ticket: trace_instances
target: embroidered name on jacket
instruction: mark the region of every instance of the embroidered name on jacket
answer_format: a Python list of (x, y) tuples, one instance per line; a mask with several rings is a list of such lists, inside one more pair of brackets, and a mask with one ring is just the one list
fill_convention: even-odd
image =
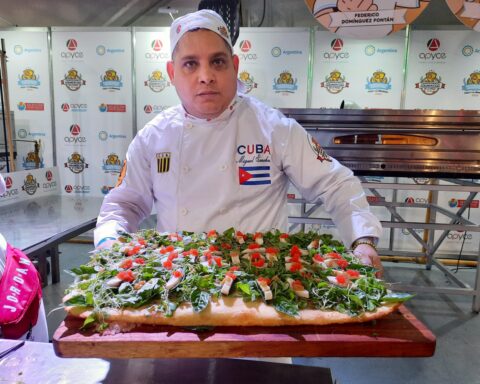
[(269, 164), (271, 160), (271, 153), (269, 145), (259, 144), (250, 144), (244, 145), (242, 144), (237, 146), (237, 163), (241, 166), (252, 165), (260, 163), (260, 164), (265, 165)]
[(169, 171), (170, 165), (171, 152), (161, 152), (163, 153), (158, 153), (156, 154), (157, 162), (157, 172), (160, 173), (165, 173)]

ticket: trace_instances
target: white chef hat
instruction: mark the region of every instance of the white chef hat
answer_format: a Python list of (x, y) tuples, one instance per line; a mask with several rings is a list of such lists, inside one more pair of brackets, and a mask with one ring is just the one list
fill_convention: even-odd
[(1, 195), (6, 192), (6, 187), (5, 182), (1, 174), (0, 175), (0, 195)]
[(221, 16), (217, 13), (211, 10), (203, 9), (198, 11), (184, 15), (174, 20), (170, 28), (170, 49), (172, 53), (181, 37), (187, 32), (198, 28), (207, 29), (216, 33), (224, 39), (233, 50), (230, 35), (227, 26)]

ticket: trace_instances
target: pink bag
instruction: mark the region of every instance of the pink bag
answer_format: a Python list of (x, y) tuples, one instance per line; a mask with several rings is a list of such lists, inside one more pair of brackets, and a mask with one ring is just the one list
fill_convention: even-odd
[(6, 265), (0, 283), (0, 327), (4, 338), (11, 339), (17, 339), (29, 331), (37, 322), (42, 291), (39, 274), (30, 259), (21, 251), (7, 244)]

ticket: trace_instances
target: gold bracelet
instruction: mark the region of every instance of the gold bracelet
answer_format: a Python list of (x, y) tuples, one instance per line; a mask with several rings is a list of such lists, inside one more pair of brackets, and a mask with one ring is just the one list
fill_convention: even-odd
[(376, 251), (378, 251), (376, 246), (374, 242), (370, 240), (366, 239), (360, 239), (355, 241), (354, 241), (352, 245), (352, 251), (356, 249), (359, 245), (363, 244), (368, 245), (371, 247)]

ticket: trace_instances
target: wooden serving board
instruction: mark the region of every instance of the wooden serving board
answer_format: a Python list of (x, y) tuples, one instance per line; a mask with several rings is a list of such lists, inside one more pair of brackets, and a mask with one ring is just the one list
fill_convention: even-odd
[(145, 326), (126, 333), (104, 336), (88, 331), (79, 331), (83, 321), (67, 317), (56, 331), (53, 337), (54, 350), (57, 355), (63, 357), (132, 358), (210, 358), (235, 357), (428, 357), (433, 355), (437, 338), (403, 305), (399, 310), (382, 319), (366, 323), (332, 325), (328, 326), (247, 327), (216, 327), (210, 330), (198, 331), (172, 326)]

